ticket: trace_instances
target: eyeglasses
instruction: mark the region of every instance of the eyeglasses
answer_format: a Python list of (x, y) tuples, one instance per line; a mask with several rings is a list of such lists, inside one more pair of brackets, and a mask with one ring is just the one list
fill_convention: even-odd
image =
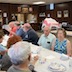
[(15, 24), (16, 26), (20, 26), (20, 24)]

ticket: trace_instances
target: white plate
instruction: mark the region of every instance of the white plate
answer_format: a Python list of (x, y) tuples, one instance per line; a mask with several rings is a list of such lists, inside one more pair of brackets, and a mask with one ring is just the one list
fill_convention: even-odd
[(55, 72), (62, 72), (66, 71), (66, 67), (64, 65), (56, 63), (51, 63), (48, 68), (50, 71)]
[(69, 56), (64, 54), (61, 54), (61, 55), (60, 59), (64, 61), (69, 60)]

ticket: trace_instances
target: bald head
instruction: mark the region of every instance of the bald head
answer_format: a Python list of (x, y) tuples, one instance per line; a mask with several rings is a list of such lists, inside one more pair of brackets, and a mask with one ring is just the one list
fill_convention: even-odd
[(25, 23), (23, 26), (23, 28), (26, 32), (27, 31), (32, 28), (30, 24), (29, 23)]
[(47, 26), (44, 27), (44, 32), (45, 36), (48, 36), (50, 32), (50, 28)]
[(32, 26), (28, 23), (26, 23), (22, 26), (25, 27), (30, 28)]

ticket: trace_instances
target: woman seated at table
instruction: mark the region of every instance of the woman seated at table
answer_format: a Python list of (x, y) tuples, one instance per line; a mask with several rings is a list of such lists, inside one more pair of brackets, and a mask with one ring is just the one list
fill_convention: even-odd
[(59, 53), (63, 53), (68, 55), (71, 56), (71, 44), (69, 40), (67, 39), (66, 38), (66, 32), (63, 28), (59, 28), (57, 31), (57, 37), (55, 41), (53, 42), (52, 46), (52, 50), (53, 50)]

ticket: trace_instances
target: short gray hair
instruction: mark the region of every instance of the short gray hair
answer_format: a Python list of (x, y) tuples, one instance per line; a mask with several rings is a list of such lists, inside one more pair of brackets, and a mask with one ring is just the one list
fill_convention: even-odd
[(14, 65), (18, 65), (26, 61), (26, 58), (27, 60), (31, 52), (30, 49), (30, 44), (29, 43), (24, 41), (19, 41), (21, 42), (18, 42), (11, 47), (8, 51), (8, 54), (11, 60), (11, 61)]

